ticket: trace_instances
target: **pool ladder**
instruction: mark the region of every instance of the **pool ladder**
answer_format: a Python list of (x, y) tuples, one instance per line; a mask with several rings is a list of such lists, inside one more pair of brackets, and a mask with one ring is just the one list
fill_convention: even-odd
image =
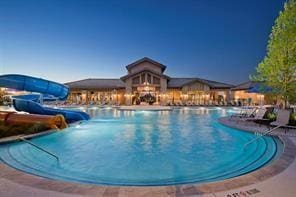
[(37, 145), (22, 137), (19, 137), (18, 139), (36, 148), (55, 158), (58, 162), (59, 161), (59, 157), (56, 155), (52, 153)]
[(261, 134), (257, 137), (244, 144), (243, 149), (244, 149), (249, 145), (254, 142), (270, 133), (275, 130), (281, 127), (283, 125), (278, 125), (280, 126), (277, 126), (273, 128), (272, 129), (267, 131), (262, 134)]

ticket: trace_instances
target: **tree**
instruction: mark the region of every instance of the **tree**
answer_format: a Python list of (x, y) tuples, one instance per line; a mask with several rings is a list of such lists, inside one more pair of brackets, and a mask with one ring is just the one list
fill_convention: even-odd
[(251, 76), (251, 81), (263, 82), (263, 84), (272, 88), (275, 95), (280, 96), (283, 101), (286, 108), (288, 102), (292, 103), (296, 102), (296, 0), (288, 0), (284, 6), (284, 10), (280, 12), (278, 18), (276, 19), (270, 35), (267, 47), (267, 53), (262, 62), (257, 66), (255, 75)]

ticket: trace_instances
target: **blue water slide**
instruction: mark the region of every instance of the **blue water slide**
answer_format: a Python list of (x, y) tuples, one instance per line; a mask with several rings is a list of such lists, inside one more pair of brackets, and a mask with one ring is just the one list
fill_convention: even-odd
[(87, 120), (90, 118), (88, 114), (84, 112), (80, 111), (76, 111), (60, 109), (46, 107), (38, 103), (41, 99), (46, 101), (47, 100), (66, 100), (68, 96), (69, 92), (69, 88), (62, 84), (47, 80), (33, 77), (29, 76), (13, 74), (7, 75), (0, 75), (0, 87), (2, 87), (31, 92), (41, 93), (38, 95), (34, 94), (22, 95), (13, 97), (13, 104), (14, 108), (18, 111), (23, 111), (34, 114), (53, 115), (62, 114), (68, 122), (73, 122), (83, 120)]
[(69, 93), (69, 89), (67, 86), (51, 81), (39, 78), (37, 78), (29, 76), (13, 74), (8, 74), (10, 75), (4, 75), (0, 76), (0, 87), (4, 87), (18, 90), (22, 90), (30, 92), (36, 92), (38, 93), (51, 95), (56, 97), (60, 100), (66, 100)]
[(46, 101), (54, 101), (58, 100), (58, 98), (51, 95), (43, 94), (26, 94), (24, 95), (12, 96), (13, 99), (18, 99), (29, 100), (37, 102)]

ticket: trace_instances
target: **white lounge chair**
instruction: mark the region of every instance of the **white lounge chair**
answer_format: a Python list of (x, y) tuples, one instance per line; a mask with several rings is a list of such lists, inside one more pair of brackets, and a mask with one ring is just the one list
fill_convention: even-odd
[(235, 117), (240, 118), (252, 118), (257, 110), (257, 108), (247, 108), (249, 109), (242, 110), (240, 113), (231, 115), (231, 118)]
[(288, 110), (284, 110), (282, 109), (278, 111), (276, 121), (270, 123), (271, 126), (280, 127), (284, 127), (286, 133), (287, 129), (296, 129), (296, 126), (287, 125), (289, 124), (290, 114), (291, 112)]
[(264, 119), (264, 116), (267, 111), (267, 109), (263, 108), (259, 108), (254, 117), (248, 118), (243, 119), (246, 121), (244, 122), (249, 122), (260, 121), (258, 120), (262, 121), (266, 121), (269, 119)]

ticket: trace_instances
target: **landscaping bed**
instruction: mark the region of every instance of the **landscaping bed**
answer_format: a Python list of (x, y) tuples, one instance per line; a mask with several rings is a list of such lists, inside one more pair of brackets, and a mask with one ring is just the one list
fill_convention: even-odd
[(34, 134), (45, 131), (50, 129), (49, 127), (44, 124), (40, 123), (31, 124), (17, 125), (5, 124), (5, 123), (0, 121), (0, 138), (8, 137), (12, 136), (21, 135), (25, 135)]

